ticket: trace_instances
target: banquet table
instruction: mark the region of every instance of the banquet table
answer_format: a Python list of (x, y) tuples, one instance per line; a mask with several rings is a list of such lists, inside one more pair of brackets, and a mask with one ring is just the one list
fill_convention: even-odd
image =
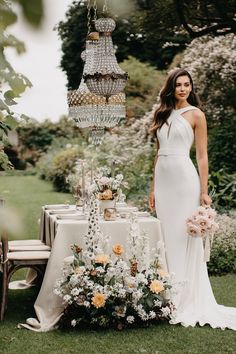
[[(45, 332), (55, 329), (64, 309), (62, 299), (53, 292), (56, 281), (61, 275), (64, 257), (72, 256), (71, 245), (76, 244), (83, 248), (84, 246), (84, 235), (86, 235), (88, 228), (88, 220), (80, 220), (76, 219), (76, 212), (74, 206), (69, 206), (70, 211), (64, 212), (66, 216), (63, 219), (59, 219), (60, 210), (54, 211), (42, 207), (40, 230), (40, 238), (47, 244), (51, 246), (51, 254), (46, 269), (42, 285), (34, 306), (35, 311), (37, 318), (28, 318), (24, 324), (19, 324), (19, 327), (24, 327), (39, 332)], [(99, 223), (100, 228), (103, 233), (110, 236), (109, 247), (111, 251), (113, 245), (118, 243), (123, 245), (125, 249), (127, 244), (126, 240), (130, 229), (130, 219), (118, 218), (114, 221), (106, 221), (100, 218)], [(158, 241), (163, 242), (160, 221), (152, 216), (140, 217), (137, 218), (140, 229), (146, 233), (149, 239), (149, 245), (150, 249), (156, 246)], [(166, 269), (165, 252), (163, 248), (160, 255), (163, 269)]]

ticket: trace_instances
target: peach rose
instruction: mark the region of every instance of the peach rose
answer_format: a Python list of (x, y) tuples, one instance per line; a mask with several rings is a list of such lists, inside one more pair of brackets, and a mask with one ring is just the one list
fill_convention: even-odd
[(165, 278), (165, 277), (169, 277), (169, 273), (162, 269), (158, 269), (157, 272), (160, 276), (160, 277)]
[(124, 248), (121, 244), (118, 244), (114, 245), (112, 249), (114, 253), (114, 254), (119, 256), (123, 254), (124, 252)]
[(149, 287), (152, 292), (157, 294), (164, 290), (164, 288), (163, 283), (157, 280), (153, 280), (150, 285)]
[(111, 200), (113, 198), (113, 194), (111, 190), (109, 189), (105, 190), (102, 194), (102, 198), (105, 200)]
[(107, 264), (109, 261), (109, 256), (105, 254), (100, 254), (95, 257), (95, 261), (96, 263)]
[(100, 308), (104, 306), (106, 301), (105, 295), (101, 293), (95, 293), (93, 297), (92, 298), (92, 303), (96, 308)]
[(79, 276), (83, 274), (84, 272), (84, 268), (78, 266), (74, 269), (74, 273)]

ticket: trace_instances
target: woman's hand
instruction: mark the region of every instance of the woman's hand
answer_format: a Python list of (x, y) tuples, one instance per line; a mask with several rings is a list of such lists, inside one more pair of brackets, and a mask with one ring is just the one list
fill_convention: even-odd
[(206, 193), (202, 193), (200, 198), (200, 202), (202, 206), (210, 206), (212, 204), (212, 200), (208, 194)]
[(154, 191), (151, 191), (150, 195), (149, 196), (149, 207), (152, 211), (154, 209), (155, 205), (155, 200)]

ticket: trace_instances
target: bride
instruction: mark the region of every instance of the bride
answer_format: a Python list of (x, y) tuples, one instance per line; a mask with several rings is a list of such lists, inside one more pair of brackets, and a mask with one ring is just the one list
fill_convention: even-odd
[[(193, 82), (189, 73), (183, 69), (176, 69), (170, 73), (160, 95), (160, 105), (155, 113), (151, 130), (157, 135), (157, 153), (155, 161), (155, 169), (151, 193), (149, 199), (150, 208), (156, 208), (156, 213), (162, 224), (165, 245), (168, 270), (174, 273), (177, 291), (173, 298), (176, 309), (176, 316), (171, 320), (172, 324), (180, 323), (185, 326), (195, 326), (198, 322), (201, 326), (208, 324), (214, 328), (218, 327), (222, 329), (228, 328), (236, 330), (236, 308), (225, 307), (216, 303), (208, 276), (206, 262), (204, 262), (202, 238), (198, 237), (191, 237), (186, 234), (186, 221), (196, 210), (199, 205), (209, 205), (213, 202), (208, 194), (208, 166), (207, 143), (207, 126), (205, 116), (200, 107), (200, 101), (194, 90)], [(196, 157), (198, 168), (198, 174), (189, 156), (189, 152), (194, 141), (196, 148)]]

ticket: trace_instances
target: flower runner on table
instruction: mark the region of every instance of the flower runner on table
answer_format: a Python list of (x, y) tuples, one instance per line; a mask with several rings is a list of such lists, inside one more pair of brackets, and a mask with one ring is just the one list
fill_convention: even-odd
[(72, 246), (74, 256), (71, 262), (65, 259), (62, 278), (58, 279), (54, 292), (62, 298), (65, 305), (64, 313), (60, 321), (60, 327), (75, 327), (81, 325), (122, 328), (131, 326), (157, 322), (165, 319), (169, 321), (174, 313), (174, 307), (170, 300), (171, 276), (161, 268), (161, 260), (157, 251), (150, 261), (150, 252), (146, 235), (140, 230), (135, 218), (131, 219), (131, 225), (128, 237), (128, 248), (125, 259), (125, 251), (122, 245), (118, 244), (113, 247), (111, 256), (107, 253), (108, 237), (102, 234), (98, 225), (98, 210), (97, 201), (92, 197), (90, 207), (89, 226), (84, 249), (76, 245)]

